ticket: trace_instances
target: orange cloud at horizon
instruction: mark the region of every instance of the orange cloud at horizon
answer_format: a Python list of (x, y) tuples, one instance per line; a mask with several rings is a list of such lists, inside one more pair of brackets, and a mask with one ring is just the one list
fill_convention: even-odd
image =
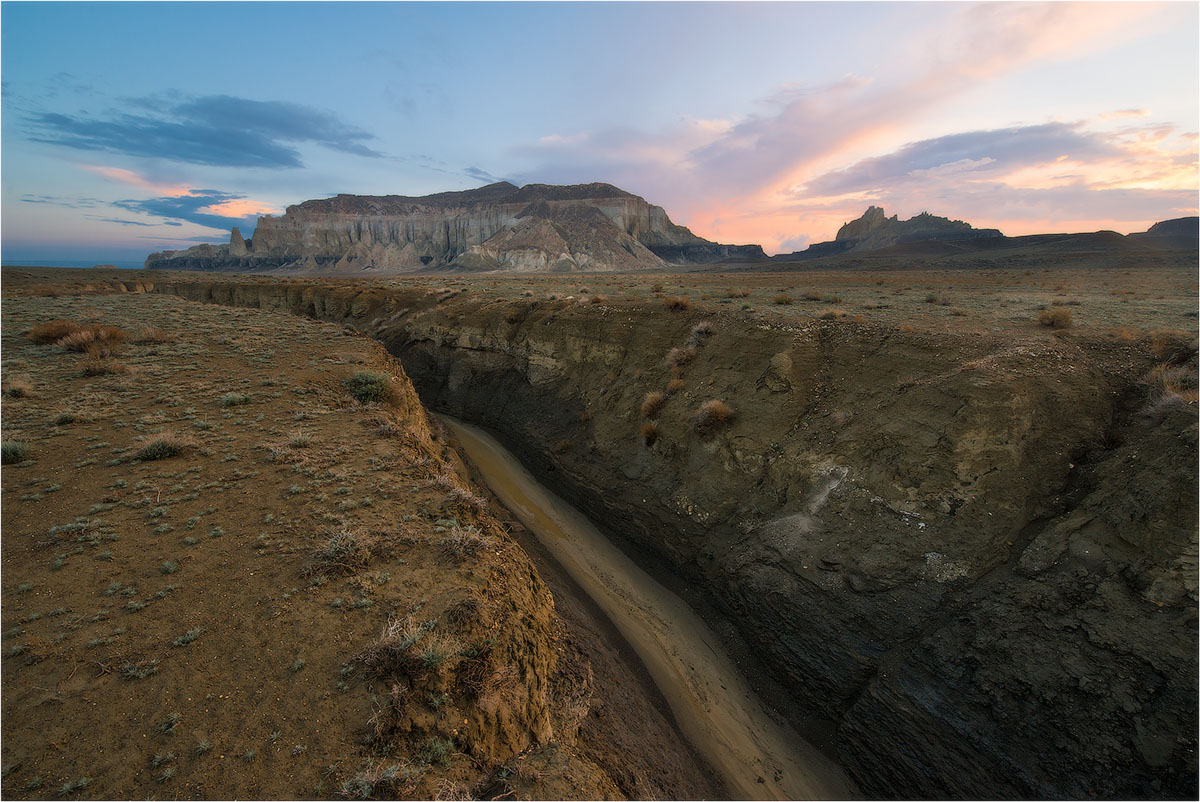
[(250, 216), (271, 215), (279, 214), (282, 210), (270, 205), (249, 199), (242, 198), (225, 201), (200, 208), (196, 211), (231, 218), (241, 218)]

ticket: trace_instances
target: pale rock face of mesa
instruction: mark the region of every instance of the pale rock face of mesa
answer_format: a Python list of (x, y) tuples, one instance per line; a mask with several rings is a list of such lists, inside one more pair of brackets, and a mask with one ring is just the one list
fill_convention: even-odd
[(671, 263), (707, 263), (730, 257), (764, 258), (759, 245), (737, 246), (714, 244), (671, 222), (665, 211), (636, 195), (604, 183), (563, 186), (532, 184), (519, 188), (503, 181), (477, 189), (417, 197), (340, 195), (290, 206), (282, 216), (260, 217), (252, 240), (245, 240), (235, 228), (228, 246), (199, 246), (186, 250), (150, 254), (146, 268), (254, 271), (283, 269), (291, 272), (353, 275), (365, 272), (402, 273), (442, 267), (466, 271), (547, 272), (661, 270)]

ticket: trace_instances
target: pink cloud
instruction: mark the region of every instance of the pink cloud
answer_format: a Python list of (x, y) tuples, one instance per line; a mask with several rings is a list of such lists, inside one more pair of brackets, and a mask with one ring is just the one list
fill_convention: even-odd
[[(1143, 3), (989, 3), (963, 7), (954, 5), (944, 28), (912, 44), (910, 53), (893, 61), (916, 66), (878, 81), (853, 76), (822, 86), (787, 85), (763, 100), (758, 111), (738, 119), (706, 122), (688, 121), (659, 131), (615, 130), (551, 134), (516, 151), (536, 165), (517, 177), (531, 181), (610, 181), (666, 207), (678, 221), (690, 226), (699, 235), (725, 242), (759, 242), (770, 251), (802, 234), (817, 240), (831, 236), (840, 223), (857, 216), (874, 195), (858, 191), (841, 198), (817, 197), (809, 207), (796, 205), (798, 186), (876, 153), (894, 151), (904, 143), (905, 128), (968, 89), (1042, 61), (1066, 58), (1105, 46), (1137, 31), (1139, 21), (1162, 10)], [(991, 166), (988, 153), (927, 165), (928, 177), (959, 185)], [(1160, 132), (1146, 130), (1139, 141), (1150, 149)], [(1122, 110), (1117, 116), (1133, 117), (1139, 110)], [(1072, 163), (1059, 172), (1075, 172), (1079, 165)]]

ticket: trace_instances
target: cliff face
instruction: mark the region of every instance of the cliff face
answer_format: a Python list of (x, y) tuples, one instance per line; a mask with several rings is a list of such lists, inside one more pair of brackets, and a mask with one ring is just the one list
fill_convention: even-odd
[(197, 246), (186, 251), (154, 253), (146, 259), (146, 268), (253, 271), (283, 269), (299, 272), (344, 274), (412, 272), (430, 268), (500, 271), (580, 271), (665, 269), (668, 259), (676, 263), (713, 262), (729, 256), (762, 257), (759, 246), (729, 246), (714, 244), (671, 222), (664, 209), (611, 185), (599, 183), (565, 186), (531, 184), (520, 188), (504, 181), (477, 189), (418, 197), (344, 195), (290, 206), (282, 217), (261, 217), (252, 240), (245, 240), (235, 231), (228, 246)]

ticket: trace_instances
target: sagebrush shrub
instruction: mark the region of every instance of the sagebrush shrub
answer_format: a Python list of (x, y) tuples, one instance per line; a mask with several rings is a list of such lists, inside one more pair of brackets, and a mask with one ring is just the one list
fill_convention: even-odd
[(359, 371), (343, 381), (343, 385), (355, 399), (362, 403), (382, 403), (393, 399), (393, 389), (391, 376), (382, 373), (370, 371)]

